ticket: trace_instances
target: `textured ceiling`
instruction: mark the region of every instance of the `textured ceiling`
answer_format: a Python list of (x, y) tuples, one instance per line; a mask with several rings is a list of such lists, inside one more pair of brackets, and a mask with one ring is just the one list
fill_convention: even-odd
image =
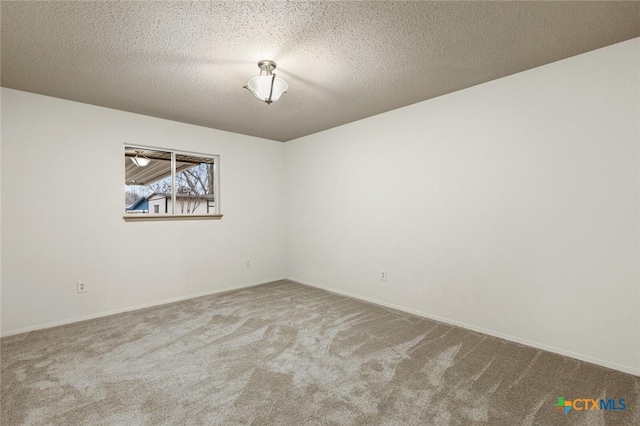
[[(1, 86), (245, 134), (286, 141), (625, 40), (640, 36), (640, 2), (193, 2), (1, 2)], [(277, 74), (289, 83), (289, 92), (271, 106), (260, 102), (241, 86), (258, 73), (257, 60), (272, 59), (278, 63)]]

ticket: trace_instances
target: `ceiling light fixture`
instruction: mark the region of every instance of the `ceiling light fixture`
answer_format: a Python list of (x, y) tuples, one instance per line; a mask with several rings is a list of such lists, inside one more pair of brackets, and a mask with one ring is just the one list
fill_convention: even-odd
[(145, 156), (144, 157), (143, 151), (134, 151), (136, 152), (136, 156), (134, 157), (130, 157), (131, 160), (136, 166), (140, 167), (144, 167), (148, 165), (150, 161), (150, 159)]
[(276, 63), (270, 60), (263, 60), (258, 62), (258, 67), (260, 68), (260, 72), (259, 76), (251, 78), (247, 84), (243, 87), (250, 91), (256, 98), (268, 104), (277, 101), (283, 93), (287, 92), (288, 85), (284, 80), (277, 78), (273, 71), (276, 67)]

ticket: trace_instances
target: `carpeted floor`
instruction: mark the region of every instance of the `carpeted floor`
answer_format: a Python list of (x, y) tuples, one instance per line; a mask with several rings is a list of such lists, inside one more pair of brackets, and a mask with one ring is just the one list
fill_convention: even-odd
[[(287, 281), (282, 281), (252, 288), (165, 305), (1, 339), (1, 425), (215, 425), (465, 425), (478, 424), (501, 425), (640, 425), (640, 378), (575, 360)], [(559, 398), (625, 398), (627, 410), (559, 411), (553, 408)]]

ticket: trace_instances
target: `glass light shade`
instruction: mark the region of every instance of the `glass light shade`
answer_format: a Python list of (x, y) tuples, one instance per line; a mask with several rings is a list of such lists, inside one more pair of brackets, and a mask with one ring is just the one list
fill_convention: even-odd
[(135, 156), (137, 157), (130, 157), (132, 162), (137, 166), (142, 167), (144, 167), (148, 165), (150, 161), (151, 160), (145, 157), (141, 157)]
[[(255, 97), (264, 102), (268, 103), (277, 101), (283, 93), (288, 90), (288, 84), (282, 79), (275, 77), (274, 79), (272, 75), (261, 75), (250, 79), (246, 87)], [(271, 92), (271, 85), (273, 79), (273, 91)], [(269, 98), (270, 91), (271, 93), (271, 98)]]

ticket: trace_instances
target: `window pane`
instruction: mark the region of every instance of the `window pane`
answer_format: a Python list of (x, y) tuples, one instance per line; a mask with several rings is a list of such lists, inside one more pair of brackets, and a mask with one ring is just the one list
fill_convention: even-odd
[(125, 147), (124, 159), (125, 163), (125, 214), (171, 214), (171, 152), (129, 147)]
[(176, 154), (176, 214), (216, 214), (215, 204), (214, 159), (200, 156), (180, 154)]

